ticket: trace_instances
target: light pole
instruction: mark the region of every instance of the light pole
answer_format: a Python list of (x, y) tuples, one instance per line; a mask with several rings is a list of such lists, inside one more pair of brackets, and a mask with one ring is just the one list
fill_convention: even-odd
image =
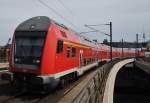
[(111, 21), (108, 25), (110, 26), (110, 58), (112, 61), (112, 23)]
[[(87, 28), (94, 30), (95, 32), (99, 32), (104, 34), (110, 37), (110, 59), (112, 62), (112, 22), (107, 23), (109, 24), (104, 24), (90, 25), (85, 25), (85, 27), (89, 27)], [(96, 29), (91, 26), (100, 26), (101, 25), (109, 25), (110, 31), (110, 33), (108, 34), (99, 30)]]
[[(139, 34), (136, 34), (136, 54), (137, 52), (136, 57), (139, 57), (140, 56), (139, 49), (140, 47), (142, 52), (143, 43), (144, 45), (145, 39), (145, 34), (143, 32), (143, 38), (144, 39), (139, 39)], [(140, 43), (139, 41), (141, 40), (142, 42)], [(144, 41), (144, 42), (143, 42), (143, 41)]]
[(139, 40), (138, 38), (138, 34), (136, 34), (136, 48), (137, 58), (139, 55), (139, 49), (138, 51), (139, 47), (138, 40)]
[(122, 59), (124, 57), (124, 53), (123, 48), (124, 48), (123, 37), (121, 41), (122, 47)]

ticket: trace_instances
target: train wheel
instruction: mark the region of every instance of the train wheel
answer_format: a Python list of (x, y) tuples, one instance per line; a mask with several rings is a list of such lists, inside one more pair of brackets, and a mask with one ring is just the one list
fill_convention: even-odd
[(72, 73), (61, 78), (59, 85), (60, 88), (63, 88), (67, 86), (68, 84), (73, 82), (77, 80), (78, 78), (78, 76), (76, 72), (75, 72), (73, 73)]
[(78, 80), (78, 75), (76, 71), (73, 76), (73, 81), (74, 81)]

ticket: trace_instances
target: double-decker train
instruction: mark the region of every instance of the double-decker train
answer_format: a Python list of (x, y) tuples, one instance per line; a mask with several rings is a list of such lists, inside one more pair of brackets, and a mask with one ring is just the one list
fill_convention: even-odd
[[(16, 81), (20, 83), (20, 84), (25, 83), (35, 88), (40, 86), (45, 89), (51, 89), (56, 87), (59, 83), (63, 84), (66, 80), (77, 78), (85, 72), (95, 66), (98, 66), (99, 62), (105, 61), (109, 61), (110, 53), (109, 46), (103, 44), (99, 44), (75, 32), (63, 25), (59, 24), (53, 20), (45, 16), (38, 16), (29, 19), (20, 24), (16, 29), (13, 36), (12, 44), (10, 52), (9, 73), (2, 74), (2, 78), (12, 81)], [(129, 49), (124, 49), (123, 56), (122, 53), (121, 48), (113, 48), (112, 55), (113, 59), (116, 58), (129, 57), (133, 57), (136, 55), (135, 50)], [(144, 55), (140, 51), (140, 56)]]

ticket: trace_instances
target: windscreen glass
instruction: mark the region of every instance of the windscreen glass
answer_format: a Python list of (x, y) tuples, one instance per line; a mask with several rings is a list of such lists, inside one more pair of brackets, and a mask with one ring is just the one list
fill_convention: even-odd
[(45, 36), (44, 36), (41, 36), (42, 33), (43, 33), (43, 34), (44, 35), (44, 33), (44, 32), (21, 32), (23, 33), (21, 35), (20, 31), (18, 35), (16, 35), (14, 43), (14, 62), (18, 64), (36, 65), (39, 65), (41, 61), (41, 58), (44, 44)]

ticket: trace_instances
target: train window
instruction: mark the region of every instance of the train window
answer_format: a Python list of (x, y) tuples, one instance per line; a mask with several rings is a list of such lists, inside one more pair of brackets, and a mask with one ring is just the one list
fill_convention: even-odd
[(75, 57), (76, 55), (76, 48), (72, 47), (72, 57)]
[(71, 52), (70, 47), (67, 47), (67, 57), (70, 57)]
[(63, 52), (63, 41), (62, 40), (58, 40), (57, 45), (57, 53), (59, 53)]

